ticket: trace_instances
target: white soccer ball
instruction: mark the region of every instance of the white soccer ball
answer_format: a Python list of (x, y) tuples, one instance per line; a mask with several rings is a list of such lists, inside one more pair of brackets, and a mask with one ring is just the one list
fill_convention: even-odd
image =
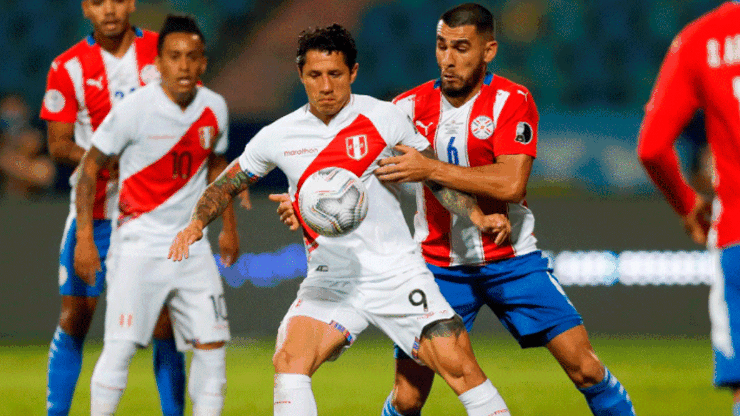
[(304, 221), (312, 230), (321, 235), (332, 237), (344, 235), (356, 229), (365, 218), (368, 210), (368, 204), (365, 187), (361, 180), (353, 173), (345, 169), (334, 167), (330, 167), (319, 170), (310, 175), (304, 182), (298, 196), (300, 213)]

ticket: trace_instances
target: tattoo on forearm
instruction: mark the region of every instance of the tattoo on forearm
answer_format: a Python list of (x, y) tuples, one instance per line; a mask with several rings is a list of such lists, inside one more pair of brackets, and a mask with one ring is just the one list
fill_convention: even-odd
[(435, 337), (457, 337), (465, 331), (465, 327), (460, 316), (456, 315), (453, 318), (437, 321), (429, 325), (423, 329), (421, 337), (423, 339), (431, 339)]
[(475, 198), (468, 194), (441, 186), (433, 182), (427, 181), (426, 184), (432, 191), (441, 204), (449, 211), (460, 216), (469, 216), (477, 203)]
[[(83, 157), (80, 163), (78, 170), (78, 178), (76, 186), (76, 206), (78, 227), (86, 226), (85, 222), (93, 220), (92, 213), (95, 195), (97, 177), (96, 175), (102, 165), (104, 165), (111, 157), (94, 148)], [(88, 162), (86, 158), (91, 158), (92, 163)], [(95, 175), (92, 174), (91, 170), (95, 171)]]
[(233, 197), (246, 189), (254, 181), (239, 167), (238, 163), (234, 162), (210, 185), (206, 189), (204, 193), (199, 200), (191, 216), (191, 220), (200, 220), (204, 227), (222, 214)]

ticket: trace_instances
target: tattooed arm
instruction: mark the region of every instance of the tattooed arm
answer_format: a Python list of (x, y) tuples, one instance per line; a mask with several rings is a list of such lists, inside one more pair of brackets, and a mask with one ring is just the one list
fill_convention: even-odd
[(98, 173), (102, 166), (109, 162), (112, 158), (93, 146), (83, 155), (78, 168), (78, 176), (76, 184), (76, 241), (74, 256), (74, 266), (76, 274), (82, 278), (88, 285), (94, 285), (96, 272), (101, 269), (99, 254), (94, 241), (93, 226), (93, 207)]
[(225, 212), (234, 196), (246, 189), (253, 181), (242, 169), (236, 159), (221, 173), (215, 181), (208, 186), (198, 201), (193, 211), (189, 225), (177, 235), (170, 248), (168, 258), (178, 261), (189, 257), (189, 246), (203, 237), (202, 230), (216, 218)]
[[(222, 263), (227, 266), (231, 266), (238, 258), (239, 250), (239, 239), (236, 226), (236, 221), (232, 202), (230, 200), (222, 214), (222, 229), (218, 238), (221, 259)], [(217, 180), (219, 175), (224, 171), (228, 164), (227, 160), (221, 155), (211, 154), (208, 160), (208, 182), (211, 183)]]

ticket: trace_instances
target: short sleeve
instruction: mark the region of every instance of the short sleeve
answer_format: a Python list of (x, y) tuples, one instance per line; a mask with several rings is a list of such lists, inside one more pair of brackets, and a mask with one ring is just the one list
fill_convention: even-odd
[(528, 91), (521, 89), (515, 89), (504, 105), (496, 123), (494, 133), (490, 138), (493, 142), (494, 156), (524, 154), (536, 157), (537, 151), (538, 128), (539, 116), (534, 100)]
[(91, 140), (93, 146), (97, 148), (103, 153), (107, 155), (119, 155), (131, 140), (133, 136), (131, 132), (135, 129), (135, 117), (131, 117), (131, 113), (124, 110), (139, 107), (130, 103), (125, 100), (118, 105), (114, 106), (94, 133)]
[(217, 114), (217, 118), (219, 125), (219, 129), (220, 133), (214, 148), (214, 153), (219, 154), (223, 154), (227, 151), (229, 143), (229, 126), (228, 109), (224, 100), (220, 109), (219, 110), (219, 114)]
[(67, 123), (74, 123), (77, 117), (78, 105), (74, 88), (72, 81), (65, 67), (58, 61), (53, 61), (47, 77), (47, 84), (40, 115), (41, 119), (49, 121), (55, 121)]
[(271, 136), (269, 126), (260, 130), (247, 144), (244, 151), (238, 158), (239, 164), (242, 170), (252, 177), (262, 178), (275, 168), (275, 165), (270, 154), (270, 141), (275, 138)]
[(393, 137), (393, 145), (398, 144), (402, 144), (416, 149), (420, 151), (427, 149), (430, 145), (428, 140), (416, 131), (410, 114), (408, 114), (396, 103), (393, 108), (392, 115), (389, 119), (391, 125)]

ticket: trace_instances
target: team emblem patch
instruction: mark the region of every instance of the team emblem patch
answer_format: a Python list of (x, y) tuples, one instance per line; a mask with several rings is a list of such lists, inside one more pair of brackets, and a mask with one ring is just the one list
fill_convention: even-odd
[(149, 65), (144, 66), (140, 72), (140, 76), (142, 81), (145, 85), (151, 82), (156, 81), (160, 79), (160, 74), (155, 65), (151, 64), (147, 64)]
[(198, 128), (200, 145), (205, 149), (210, 149), (214, 135), (215, 130), (213, 126), (207, 126)]
[(494, 129), (493, 122), (489, 117), (485, 116), (477, 116), (471, 123), (470, 127), (473, 134), (477, 139), (484, 140), (489, 138), (493, 133)]
[(519, 122), (517, 128), (516, 134), (515, 141), (524, 144), (529, 144), (532, 140), (533, 132), (531, 126), (526, 122)]
[(43, 102), (45, 107), (49, 112), (53, 113), (57, 113), (63, 109), (65, 105), (65, 99), (61, 92), (55, 89), (50, 89), (45, 94)]
[(351, 158), (355, 160), (361, 160), (368, 152), (368, 148), (367, 139), (366, 135), (357, 135), (357, 136), (346, 137), (346, 149), (347, 155)]

